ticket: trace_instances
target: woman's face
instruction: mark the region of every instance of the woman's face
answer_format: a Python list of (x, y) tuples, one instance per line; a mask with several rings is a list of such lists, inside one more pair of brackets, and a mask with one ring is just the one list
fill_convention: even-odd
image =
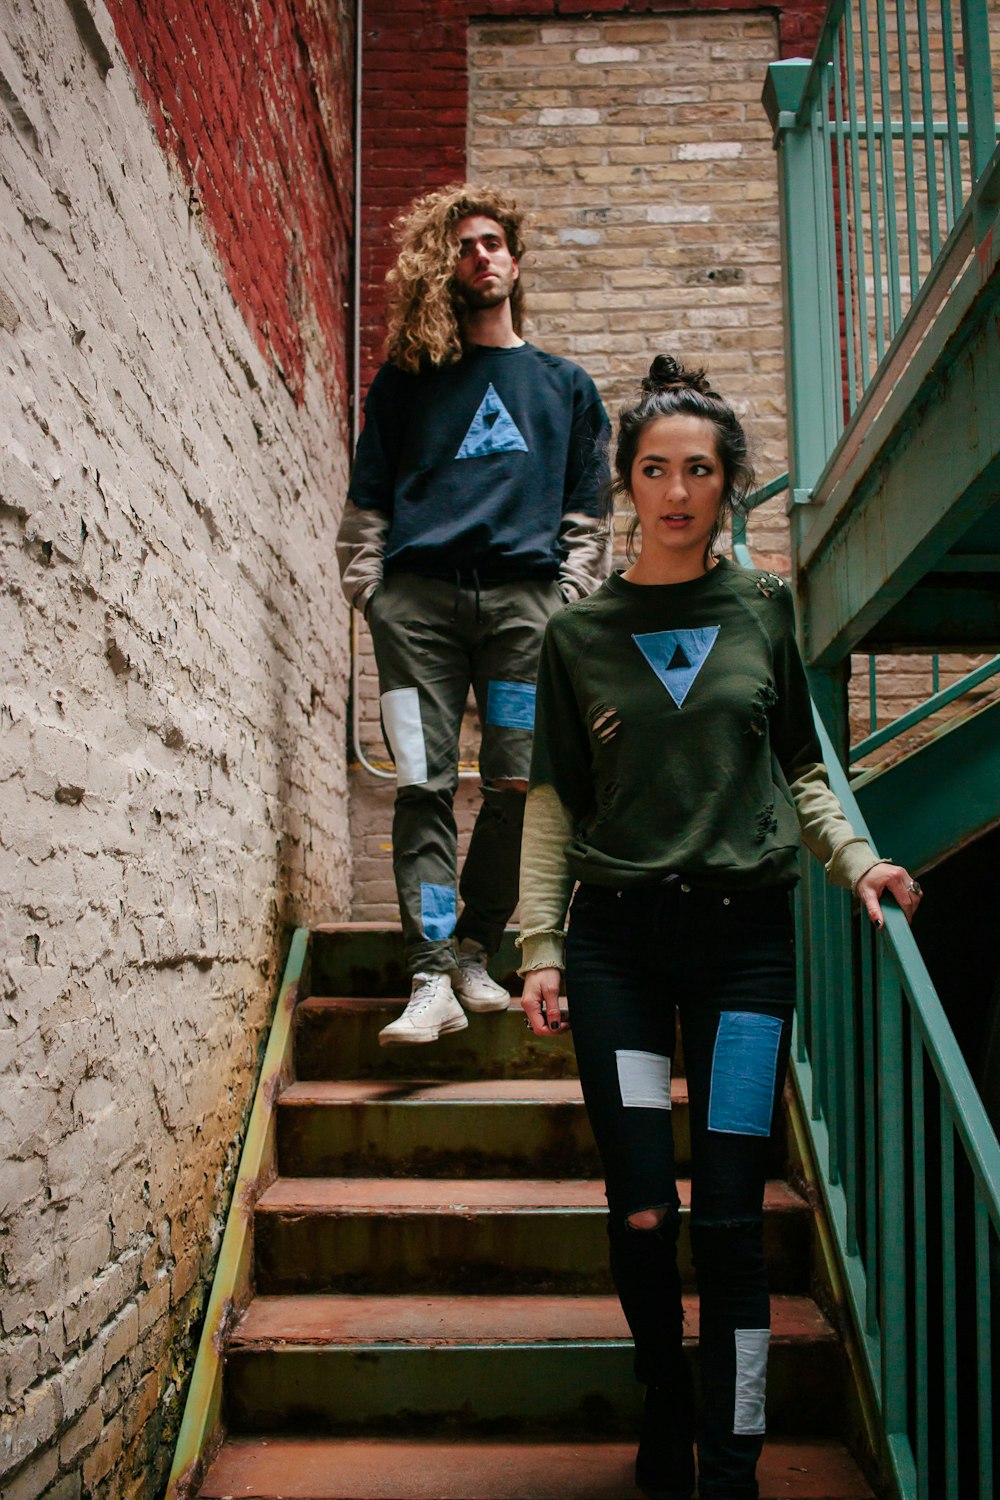
[(655, 418), (645, 426), (639, 438), (629, 486), (641, 529), (643, 554), (663, 552), (677, 559), (703, 557), (721, 509), (725, 488), (724, 470), (717, 451), (716, 431), (712, 423), (701, 417), (680, 414)]

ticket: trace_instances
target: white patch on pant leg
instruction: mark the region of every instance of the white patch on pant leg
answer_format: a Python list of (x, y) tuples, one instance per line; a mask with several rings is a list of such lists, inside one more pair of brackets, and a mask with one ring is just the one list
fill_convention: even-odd
[(646, 1051), (625, 1049), (616, 1051), (616, 1058), (620, 1091), (623, 1107), (671, 1110), (670, 1080), (671, 1060), (668, 1056)]
[(765, 1431), (765, 1405), (766, 1371), (770, 1333), (770, 1329), (738, 1329), (734, 1332), (736, 1349), (736, 1371), (733, 1434), (762, 1435)]
[(426, 750), (423, 732), (418, 688), (410, 687), (387, 691), (381, 695), (380, 701), (383, 720), (397, 772), (397, 786), (425, 784), (428, 778)]

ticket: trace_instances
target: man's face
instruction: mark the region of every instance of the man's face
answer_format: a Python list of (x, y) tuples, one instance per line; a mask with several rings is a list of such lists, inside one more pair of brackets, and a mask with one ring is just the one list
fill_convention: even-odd
[(508, 299), (519, 274), (518, 264), (508, 247), (504, 230), (498, 222), (486, 216), (474, 215), (461, 220), (456, 226), (457, 247), (454, 274), (455, 287), (460, 298), (471, 311), (498, 306)]

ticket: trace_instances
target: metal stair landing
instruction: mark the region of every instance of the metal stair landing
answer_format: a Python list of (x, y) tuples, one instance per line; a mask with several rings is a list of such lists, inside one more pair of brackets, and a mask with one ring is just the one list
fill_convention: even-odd
[[(256, 1198), (253, 1227), (253, 1297), (226, 1333), (222, 1413), (227, 1436), (197, 1491), (206, 1500), (234, 1496), (297, 1500), (519, 1500), (601, 1500), (635, 1495), (632, 1474), (641, 1391), (632, 1378), (630, 1341), (607, 1271), (603, 1189), (567, 1037), (545, 1045), (529, 1037), (520, 1010), (471, 1018), (468, 1030), (428, 1047), (379, 1049), (376, 1033), (404, 1002), (385, 990), (402, 992), (398, 931), (346, 926), (312, 934), (311, 986), (328, 992), (300, 997), (295, 1012), (294, 1076), (283, 1087), (274, 1113), (278, 1176)], [(769, 1437), (760, 1474), (762, 1500), (872, 1500), (872, 1492), (840, 1440), (846, 1423), (847, 1368), (838, 1336), (811, 1295), (813, 1218), (806, 1202), (786, 1178), (787, 1147), (780, 1136), (766, 1199), (766, 1243), (774, 1300), (769, 1392)], [(698, 1312), (686, 1231), (681, 1231), (686, 1336), (697, 1371)], [(680, 1171), (690, 1164), (683, 1062), (673, 1087)]]

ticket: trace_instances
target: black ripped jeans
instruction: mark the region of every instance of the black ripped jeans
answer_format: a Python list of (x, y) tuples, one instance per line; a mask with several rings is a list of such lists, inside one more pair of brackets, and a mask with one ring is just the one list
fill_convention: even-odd
[[(771, 887), (748, 892), (698, 890), (673, 875), (661, 884), (624, 890), (582, 885), (573, 899), (567, 948), (566, 984), (583, 1095), (606, 1175), (611, 1271), (634, 1341), (637, 1379), (682, 1392), (691, 1380), (682, 1351), (681, 1287), (676, 1258), (680, 1202), (676, 1183), (670, 1085), (678, 1013), (681, 1025), (691, 1133), (691, 1240), (700, 1300), (700, 1355), (704, 1410), (699, 1447), (699, 1496), (757, 1500), (755, 1469), (764, 1433), (764, 1387), (770, 1318), (762, 1229), (762, 1208), (771, 1130), (787, 1068), (794, 994), (793, 928), (788, 891)], [(667, 1209), (659, 1230), (631, 1228), (628, 1217), (650, 1207)]]

